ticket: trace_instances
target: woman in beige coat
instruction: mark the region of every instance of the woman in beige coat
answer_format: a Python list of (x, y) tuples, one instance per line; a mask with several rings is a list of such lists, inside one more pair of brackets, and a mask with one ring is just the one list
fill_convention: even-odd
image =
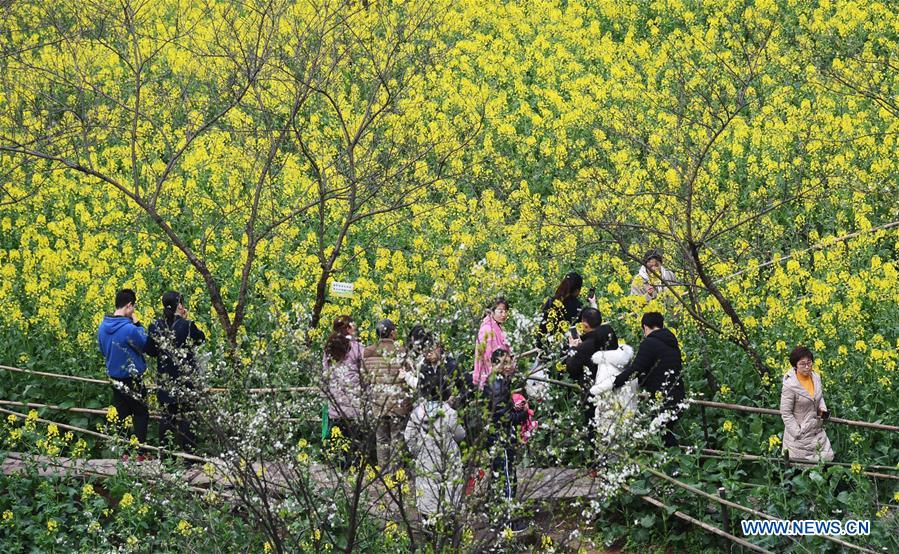
[(824, 428), (824, 421), (828, 420), (829, 414), (823, 396), (823, 389), (820, 377), (813, 370), (813, 353), (805, 347), (797, 347), (790, 355), (791, 370), (784, 376), (780, 406), (780, 411), (785, 426), (783, 445), (784, 450), (788, 452), (790, 460), (823, 461), (831, 461), (835, 456)]

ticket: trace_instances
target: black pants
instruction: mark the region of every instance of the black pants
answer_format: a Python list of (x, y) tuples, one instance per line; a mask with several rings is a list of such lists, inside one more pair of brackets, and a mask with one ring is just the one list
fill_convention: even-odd
[[(140, 377), (135, 378), (113, 379), (113, 390), (112, 403), (118, 414), (119, 422), (123, 422), (127, 417), (131, 415), (133, 426), (133, 433), (141, 443), (146, 443), (149, 415), (146, 399), (146, 390)], [(130, 437), (130, 430), (124, 428), (123, 432), (126, 439)]]
[(663, 445), (668, 448), (678, 447), (678, 441), (676, 433), (675, 435), (674, 429), (681, 415), (681, 411), (677, 406), (677, 404), (668, 402), (663, 408), (663, 410), (672, 412), (673, 418), (665, 423), (661, 430), (663, 433)]
[(196, 444), (196, 437), (191, 428), (189, 418), (189, 414), (184, 403), (165, 403), (159, 428), (159, 442), (161, 446), (166, 446), (170, 440), (174, 441), (180, 451), (189, 453), (194, 451)]

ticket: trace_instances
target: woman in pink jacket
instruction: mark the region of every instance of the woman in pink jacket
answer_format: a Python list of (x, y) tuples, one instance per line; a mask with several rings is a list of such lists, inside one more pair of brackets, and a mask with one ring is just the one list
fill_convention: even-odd
[(500, 349), (511, 351), (506, 341), (502, 326), (508, 317), (509, 307), (508, 301), (502, 297), (497, 297), (492, 303), (486, 315), (480, 325), (475, 348), (475, 361), (472, 382), (481, 391), (492, 371), (491, 356), (495, 350)]
[(357, 330), (352, 317), (341, 316), (334, 322), (333, 330), (326, 343), (323, 360), (325, 394), (328, 401), (329, 418), (333, 421), (352, 421), (361, 418), (361, 400), (362, 396), (360, 378), (363, 354), (363, 347), (356, 337)]

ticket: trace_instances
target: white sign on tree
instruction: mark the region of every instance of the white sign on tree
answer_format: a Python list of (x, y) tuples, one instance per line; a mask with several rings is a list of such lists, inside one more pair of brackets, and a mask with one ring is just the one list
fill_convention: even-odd
[(343, 298), (352, 298), (354, 295), (354, 283), (346, 282), (341, 282), (333, 281), (330, 288), (332, 296)]

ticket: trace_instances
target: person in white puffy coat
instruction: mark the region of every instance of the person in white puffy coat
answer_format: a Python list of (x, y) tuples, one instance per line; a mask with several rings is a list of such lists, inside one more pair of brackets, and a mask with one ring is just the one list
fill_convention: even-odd
[(626, 344), (622, 344), (616, 349), (596, 352), (592, 357), (592, 361), (597, 365), (596, 380), (590, 390), (591, 400), (596, 407), (593, 424), (599, 437), (610, 438), (614, 436), (619, 422), (628, 418), (628, 414), (636, 413), (638, 400), (636, 380), (632, 380), (617, 390), (613, 390), (615, 379), (622, 372), (633, 356), (633, 348)]
[(465, 438), (465, 431), (459, 421), (457, 413), (447, 402), (452, 389), (440, 373), (424, 375), (419, 385), (423, 400), (413, 409), (404, 433), (406, 444), (414, 459), (416, 495), (416, 505), (425, 525), (433, 525), (438, 517), (452, 515), (462, 500), (463, 466), (458, 442)]

